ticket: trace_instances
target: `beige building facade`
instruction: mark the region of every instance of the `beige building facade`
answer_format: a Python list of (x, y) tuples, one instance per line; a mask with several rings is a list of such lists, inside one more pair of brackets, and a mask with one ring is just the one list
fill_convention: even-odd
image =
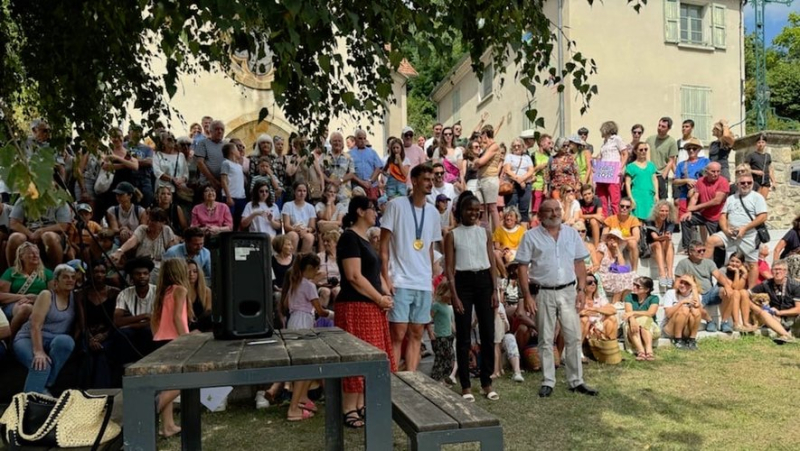
[[(525, 129), (535, 128), (524, 114), (529, 109), (536, 109), (545, 120), (545, 127), (537, 130), (555, 136), (572, 136), (581, 126), (590, 129), (588, 142), (597, 146), (602, 142), (598, 129), (604, 121), (613, 120), (618, 124), (620, 136), (627, 141), (634, 123), (644, 124), (646, 136), (654, 133), (659, 117), (670, 116), (675, 123), (670, 134), (680, 138), (680, 121), (692, 118), (696, 124), (696, 135), (705, 143), (711, 141), (712, 124), (723, 117), (731, 123), (735, 135), (744, 135), (743, 79), (744, 75), (742, 6), (738, 0), (704, 1), (652, 0), (637, 13), (624, 1), (595, 2), (593, 6), (585, 0), (550, 0), (545, 3), (545, 12), (554, 24), (559, 23), (559, 9), (566, 39), (577, 42), (577, 50), (567, 49), (566, 40), (563, 46), (563, 62), (569, 62), (574, 50), (596, 61), (598, 73), (591, 76), (589, 83), (597, 85), (598, 90), (585, 114), (581, 114), (581, 100), (570, 79), (566, 79), (562, 102), (555, 86), (538, 87), (535, 98), (515, 78), (516, 66), (512, 63), (507, 69), (502, 87), (493, 67), (487, 66), (487, 76), (481, 81), (471, 72), (469, 59), (463, 59), (437, 87), (431, 96), (438, 106), (439, 120), (447, 125), (460, 119), (466, 132), (480, 121), (481, 114), (488, 114), (487, 123), (495, 125), (504, 117), (504, 126), (496, 138), (507, 143)], [(557, 46), (553, 54), (553, 64), (557, 65)]]
[[(168, 101), (175, 114), (168, 127), (178, 136), (188, 134), (191, 123), (200, 123), (203, 116), (210, 116), (226, 124), (226, 138), (241, 138), (250, 152), (258, 136), (263, 133), (287, 138), (301, 127), (289, 122), (276, 102), (271, 86), (273, 71), (271, 63), (271, 54), (268, 50), (260, 61), (252, 61), (246, 52), (232, 55), (232, 64), (229, 72), (216, 71), (180, 76), (177, 93)], [(379, 153), (383, 152), (385, 142), (393, 132), (396, 136), (406, 123), (407, 95), (407, 79), (417, 75), (413, 68), (405, 60), (393, 75), (393, 100), (389, 102), (382, 117), (357, 119), (356, 115), (344, 112), (334, 117), (328, 125), (328, 132), (339, 131), (345, 136), (352, 135), (357, 128), (364, 128), (369, 141)], [(259, 112), (264, 107), (268, 108), (269, 114), (262, 122), (258, 121)], [(342, 42), (338, 50), (343, 54), (345, 50)]]

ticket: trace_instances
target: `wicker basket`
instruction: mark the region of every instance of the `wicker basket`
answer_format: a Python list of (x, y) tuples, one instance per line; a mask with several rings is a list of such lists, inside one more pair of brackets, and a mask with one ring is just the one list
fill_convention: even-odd
[[(530, 371), (541, 371), (541, 360), (537, 346), (531, 346), (524, 349), (522, 353), (523, 362)], [(560, 354), (556, 346), (553, 346), (553, 351), (555, 366), (559, 367), (561, 363), (561, 359)]]
[(615, 340), (607, 340), (589, 339), (589, 344), (593, 355), (598, 362), (613, 365), (620, 364), (622, 357), (618, 342)]

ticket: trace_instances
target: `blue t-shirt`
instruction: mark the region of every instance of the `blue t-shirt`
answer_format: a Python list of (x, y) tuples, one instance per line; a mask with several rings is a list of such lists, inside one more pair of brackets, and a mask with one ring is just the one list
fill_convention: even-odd
[[(384, 167), (382, 161), (375, 151), (371, 147), (367, 147), (364, 149), (353, 148), (348, 152), (353, 162), (355, 175), (362, 180), (369, 180), (375, 169)], [(358, 186), (354, 181), (352, 185), (354, 187)]]
[[(675, 176), (676, 179), (687, 179), (685, 178), (696, 180), (703, 176), (705, 167), (711, 162), (707, 157), (701, 157), (693, 162), (686, 160), (678, 164), (676, 169)], [(679, 189), (679, 199), (687, 199), (689, 189), (689, 185), (682, 185), (678, 187)]]

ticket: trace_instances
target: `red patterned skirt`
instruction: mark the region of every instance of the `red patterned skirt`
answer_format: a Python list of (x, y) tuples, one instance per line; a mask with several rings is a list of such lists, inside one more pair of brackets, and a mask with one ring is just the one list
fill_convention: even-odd
[[(376, 303), (358, 302), (349, 302), (337, 300), (334, 309), (335, 313), (334, 322), (335, 326), (386, 352), (390, 363), (391, 373), (397, 370), (393, 357), (392, 345), (386, 313), (379, 308)], [(345, 393), (363, 393), (364, 389), (363, 377), (343, 378), (342, 386)]]

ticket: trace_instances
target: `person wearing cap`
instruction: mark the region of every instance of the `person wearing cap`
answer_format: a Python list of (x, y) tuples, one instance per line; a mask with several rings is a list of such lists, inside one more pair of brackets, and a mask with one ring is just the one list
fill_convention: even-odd
[[(601, 135), (604, 140), (600, 150), (599, 160), (609, 165), (618, 165), (617, 176), (624, 173), (624, 165), (627, 160), (628, 154), (628, 147), (618, 135), (618, 125), (613, 121), (606, 121), (601, 125), (600, 130)], [(609, 182), (605, 181), (596, 183), (596, 194), (602, 203), (605, 215), (608, 216), (618, 213), (621, 196), (621, 181), (612, 176), (613, 181)]]
[[(93, 210), (90, 204), (80, 203), (75, 207), (78, 214), (69, 230), (69, 240), (73, 251), (71, 254), (83, 259), (88, 259), (90, 252), (90, 248), (95, 244), (92, 235), (99, 233), (102, 228), (100, 224), (92, 220)], [(83, 246), (84, 254), (79, 253)]]
[(536, 142), (535, 135), (535, 129), (527, 129), (520, 132), (519, 138), (523, 140), (525, 147), (526, 152), (531, 153), (533, 152), (533, 148)]
[(554, 199), (559, 199), (561, 187), (565, 185), (576, 189), (580, 186), (579, 181), (579, 170), (575, 158), (569, 151), (569, 141), (565, 138), (561, 137), (556, 140), (555, 153), (549, 163), (549, 189), (550, 197)]
[(435, 206), (438, 195), (444, 195), (448, 200), (447, 209), (451, 209), (452, 202), (456, 197), (456, 192), (454, 184), (445, 181), (446, 171), (442, 162), (433, 163), (433, 174), (434, 178), (433, 185), (431, 189), (431, 193), (426, 196), (427, 202)]
[(439, 213), (443, 237), (451, 230), (454, 225), (453, 221), (452, 212), (449, 206), (452, 201), (446, 194), (437, 194), (434, 205)]
[[(678, 188), (677, 198), (679, 213), (682, 217), (687, 211), (689, 192), (693, 191), (698, 179), (703, 176), (706, 166), (711, 162), (707, 157), (698, 157), (702, 149), (702, 143), (696, 138), (691, 138), (682, 144), (688, 155), (687, 159), (677, 164), (674, 177), (673, 186)], [(676, 193), (673, 193), (674, 198)]]
[[(426, 155), (423, 149), (414, 143), (414, 132), (413, 128), (409, 126), (405, 126), (401, 132), (402, 143), (404, 148), (405, 156), (410, 162), (409, 172), (414, 167), (427, 161)], [(410, 177), (407, 186), (410, 186)]]
[(572, 135), (569, 139), (570, 152), (574, 155), (579, 171), (579, 184), (584, 184), (591, 183), (593, 174), (592, 167), (592, 152), (587, 149), (585, 141), (578, 135)]
[(538, 334), (538, 349), (541, 360), (543, 376), (542, 384), (538, 393), (539, 397), (551, 397), (555, 386), (555, 362), (552, 344), (555, 338), (556, 321), (560, 321), (562, 334), (566, 347), (563, 360), (565, 364), (567, 381), (570, 391), (589, 396), (596, 396), (599, 392), (584, 383), (581, 359), (581, 325), (577, 309), (585, 304), (585, 285), (587, 273), (585, 262), (588, 252), (576, 230), (562, 223), (562, 212), (558, 200), (546, 199), (537, 213), (541, 226), (526, 231), (513, 261), (518, 262), (517, 273), (523, 301), (518, 304), (516, 315), (522, 317), (535, 314)]
[[(677, 140), (678, 154), (676, 161), (676, 165), (688, 159), (689, 155), (685, 147), (686, 143), (693, 139), (695, 139), (702, 144), (699, 139), (694, 136), (693, 134), (695, 127), (695, 122), (691, 119), (687, 119), (682, 122), (681, 132), (682, 130), (682, 137)], [(698, 157), (701, 158), (706, 156), (701, 147)]]
[(585, 147), (589, 152), (589, 154), (591, 157), (594, 153), (594, 149), (593, 145), (588, 143), (588, 138), (589, 132), (588, 128), (584, 127), (581, 127), (577, 132), (577, 134), (584, 143)]
[(150, 258), (142, 257), (128, 260), (125, 266), (125, 271), (132, 281), (132, 285), (126, 288), (118, 295), (114, 315), (114, 325), (126, 339), (118, 340), (119, 349), (112, 353), (115, 357), (116, 363), (123, 365), (137, 360), (150, 353), (153, 347), (153, 337), (150, 324), (156, 293), (156, 286), (150, 283), (150, 277), (155, 265)]
[(110, 206), (106, 212), (106, 220), (111, 230), (118, 235), (120, 244), (128, 240), (139, 225), (147, 224), (148, 221), (146, 209), (141, 206), (134, 203), (141, 199), (141, 192), (128, 182), (121, 182), (112, 192), (116, 197), (117, 205)]
[(47, 257), (48, 264), (52, 267), (63, 262), (64, 252), (67, 244), (64, 232), (68, 230), (72, 223), (72, 214), (68, 205), (63, 203), (56, 207), (48, 207), (40, 218), (36, 221), (29, 221), (26, 217), (24, 209), (24, 197), (20, 197), (15, 203), (9, 215), (10, 234), (6, 248), (6, 258), (9, 263), (13, 262), (16, 257), (17, 248), (24, 242), (30, 242), (43, 249)]
[(149, 207), (154, 199), (154, 191), (153, 180), (154, 176), (153, 165), (153, 150), (148, 146), (141, 142), (142, 138), (142, 127), (134, 123), (129, 129), (128, 140), (125, 144), (125, 147), (133, 158), (138, 161), (138, 168), (132, 170), (131, 182), (142, 194), (141, 205), (146, 208)]

